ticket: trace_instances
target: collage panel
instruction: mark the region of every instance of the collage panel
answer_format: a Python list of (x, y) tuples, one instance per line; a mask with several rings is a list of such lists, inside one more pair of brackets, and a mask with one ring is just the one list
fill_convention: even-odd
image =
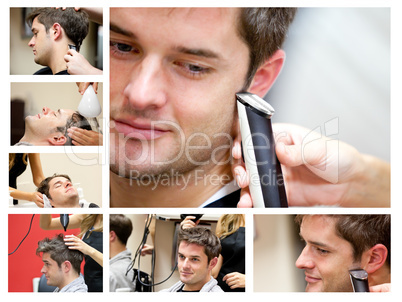
[(391, 214), (308, 214), (306, 215), (254, 215), (255, 228), (254, 233), (254, 292), (260, 292), (378, 292), (389, 292), (391, 285)]
[(9, 153), (9, 209), (28, 208), (36, 209), (45, 208), (101, 208), (103, 203), (101, 185), (102, 187), (102, 173), (101, 154), (87, 153)]
[[(390, 208), (390, 9), (386, 7), (241, 7), (184, 7), (110, 7), (110, 14), (110, 181), (110, 207), (254, 207), (258, 208), (328, 206), (341, 207)], [(376, 31), (371, 31), (372, 20), (376, 20)], [(377, 72), (373, 73), (368, 67), (374, 65)]]
[(109, 284), (111, 292), (244, 292), (246, 283), (245, 244), (245, 215), (241, 214), (120, 214), (110, 214), (110, 239)]
[(53, 292), (57, 293), (72, 292), (78, 293), (85, 292), (103, 292), (103, 214), (8, 214), (8, 292)]
[(11, 125), (10, 142), (11, 146), (102, 146), (103, 142), (103, 135), (104, 119), (102, 111), (103, 107), (103, 83), (91, 83), (87, 82), (69, 83), (63, 83), (36, 82), (32, 83), (11, 83)]
[(103, 75), (103, 30), (102, 21), (103, 7), (76, 10), (73, 6), (68, 8), (42, 7), (10, 7), (10, 75), (17, 75)]

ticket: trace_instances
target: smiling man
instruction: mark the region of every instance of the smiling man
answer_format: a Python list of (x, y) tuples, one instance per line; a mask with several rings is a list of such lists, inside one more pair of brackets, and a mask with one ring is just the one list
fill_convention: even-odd
[(57, 287), (54, 292), (87, 292), (87, 286), (84, 281), (84, 279), (80, 272), (81, 270), (81, 264), (83, 259), (83, 255), (79, 250), (70, 249), (65, 245), (63, 235), (61, 234), (50, 239), (46, 238), (38, 242), (38, 247), (35, 252), (38, 256), (42, 255), (43, 266), (40, 272), (45, 275), (48, 285)]
[(180, 281), (175, 284), (170, 288), (162, 291), (171, 292), (224, 292), (217, 284), (217, 280), (212, 277), (212, 269), (216, 266), (221, 249), (220, 241), (210, 230), (202, 227), (196, 227), (183, 230), (181, 230), (178, 236), (178, 269), (180, 276)]
[[(235, 93), (245, 89), (263, 96), (277, 77), (284, 60), (284, 52), (279, 48), (284, 39), (287, 27), (293, 18), (296, 9), (259, 9), (243, 10), (235, 8), (180, 8), (176, 9), (110, 8), (110, 50), (111, 84), (110, 100), (111, 198), (111, 206), (141, 206), (145, 207), (166, 206), (178, 207), (207, 205), (216, 201), (213, 195), (226, 186), (223, 196), (238, 189), (232, 182), (230, 151), (237, 128)], [(253, 42), (259, 26), (266, 27), (265, 36)], [(237, 206), (238, 196), (230, 202), (226, 202), (223, 206)], [(280, 24), (276, 30), (266, 25), (271, 22)], [(249, 44), (263, 50), (250, 49)]]
[(40, 183), (37, 190), (48, 198), (51, 207), (58, 208), (82, 208), (86, 207), (93, 208), (98, 208), (99, 206), (93, 203), (84, 202), (80, 202), (79, 197), (78, 191), (73, 185), (69, 176), (61, 174), (53, 174), (55, 175), (46, 178)]
[(66, 109), (59, 109), (55, 111), (47, 107), (43, 107), (42, 112), (36, 115), (25, 117), (25, 131), (23, 136), (16, 145), (53, 145), (55, 146), (72, 145), (71, 139), (68, 135), (67, 130), (72, 127), (75, 127), (87, 130), (91, 130), (91, 127), (87, 119), (74, 110)]
[(35, 75), (68, 75), (66, 62), (64, 57), (69, 50), (69, 45), (73, 45), (78, 52), (84, 39), (88, 33), (89, 27), (89, 22), (87, 13), (81, 10), (77, 11), (73, 8), (68, 8), (64, 10), (47, 7), (35, 9), (27, 18), (27, 23), (31, 28), (33, 35), (28, 45), (32, 47), (35, 63), (46, 66), (35, 73)]
[(368, 274), (368, 281), (370, 286), (390, 283), (390, 215), (301, 215), (296, 217), (296, 221), (300, 226), (300, 235), (306, 245), (296, 262), (296, 266), (305, 271), (306, 291), (323, 292), (349, 292), (353, 290), (349, 275), (349, 270), (356, 269), (364, 269)]

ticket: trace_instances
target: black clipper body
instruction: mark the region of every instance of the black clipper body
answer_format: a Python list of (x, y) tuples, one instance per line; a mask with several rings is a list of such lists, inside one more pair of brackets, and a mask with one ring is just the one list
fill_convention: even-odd
[(236, 94), (237, 100), (237, 106), (241, 131), (243, 156), (250, 179), (250, 193), (253, 201), (254, 207), (288, 207), (283, 176), (280, 164), (276, 156), (275, 149), (275, 143), (272, 128), (271, 118), (275, 110), (264, 100), (256, 95), (247, 92)]
[(368, 275), (368, 274), (365, 270), (361, 269), (357, 269), (355, 270), (350, 270), (349, 272), (354, 292), (369, 292)]

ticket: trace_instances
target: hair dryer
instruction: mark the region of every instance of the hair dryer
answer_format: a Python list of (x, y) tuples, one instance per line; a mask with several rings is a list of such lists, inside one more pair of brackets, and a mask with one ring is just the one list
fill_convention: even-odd
[(69, 215), (67, 214), (60, 214), (60, 222), (64, 229), (64, 231), (66, 231), (69, 223)]
[(236, 94), (237, 100), (237, 106), (239, 118), (242, 141), (242, 149), (244, 161), (250, 178), (249, 185), (250, 193), (253, 201), (254, 207), (288, 207), (281, 166), (276, 156), (275, 149), (275, 143), (272, 130), (271, 118), (274, 113), (273, 107), (264, 100), (256, 95), (245, 92)]
[(368, 275), (368, 274), (365, 270), (361, 269), (357, 269), (355, 270), (350, 270), (349, 272), (354, 292), (369, 292)]

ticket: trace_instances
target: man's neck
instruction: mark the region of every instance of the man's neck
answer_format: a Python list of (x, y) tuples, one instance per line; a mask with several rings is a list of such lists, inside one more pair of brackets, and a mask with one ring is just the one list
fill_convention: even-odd
[(390, 272), (389, 268), (385, 265), (382, 266), (384, 267), (382, 267), (373, 273), (369, 274), (369, 285), (371, 286), (378, 285), (391, 282), (390, 273)]
[(225, 185), (233, 179), (230, 166), (228, 165), (215, 165), (210, 168), (201, 169), (200, 167), (185, 174), (181, 174), (173, 172), (169, 177), (164, 174), (154, 176), (150, 179), (129, 179), (121, 177), (111, 171), (110, 175), (111, 197), (111, 207), (198, 207)]
[(80, 276), (79, 274), (75, 272), (71, 272), (71, 274), (67, 274), (62, 282), (58, 287), (61, 290), (66, 286), (75, 280)]
[(49, 145), (51, 144), (47, 141), (43, 141), (32, 138), (31, 138), (26, 132), (22, 138), (21, 138), (19, 142), (23, 142), (31, 144), (37, 146)]
[(63, 57), (67, 54), (68, 49), (68, 45), (67, 43), (63, 43), (63, 44), (58, 45), (57, 49), (56, 47), (55, 49), (51, 59), (48, 66), (52, 71), (53, 75), (59, 72), (67, 69), (66, 62)]
[(116, 243), (112, 243), (110, 244), (110, 248), (109, 255), (110, 259), (114, 257), (122, 252), (126, 250), (126, 246), (122, 244)]

